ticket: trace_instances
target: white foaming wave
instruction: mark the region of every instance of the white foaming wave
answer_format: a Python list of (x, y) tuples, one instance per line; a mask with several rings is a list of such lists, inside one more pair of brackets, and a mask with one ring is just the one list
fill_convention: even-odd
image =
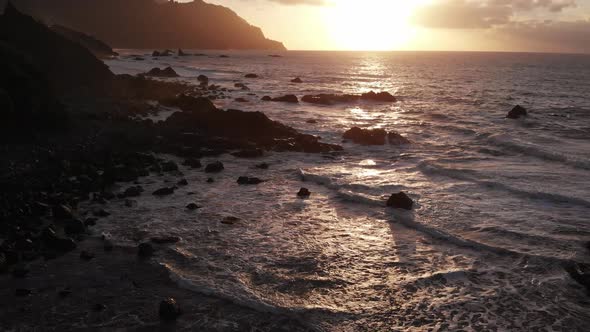
[(486, 139), (490, 144), (507, 150), (550, 161), (563, 163), (572, 167), (586, 170), (590, 170), (590, 160), (570, 155), (557, 151), (545, 149), (535, 144), (516, 140), (505, 134), (495, 134), (487, 137)]
[(539, 191), (529, 191), (512, 187), (501, 182), (485, 180), (481, 180), (482, 176), (473, 170), (461, 169), (455, 169), (444, 167), (427, 161), (423, 161), (418, 164), (418, 169), (427, 174), (439, 175), (459, 180), (472, 182), (490, 189), (502, 190), (524, 198), (544, 200), (556, 203), (562, 203), (573, 204), (586, 207), (590, 207), (590, 201), (581, 198), (554, 193), (551, 193)]

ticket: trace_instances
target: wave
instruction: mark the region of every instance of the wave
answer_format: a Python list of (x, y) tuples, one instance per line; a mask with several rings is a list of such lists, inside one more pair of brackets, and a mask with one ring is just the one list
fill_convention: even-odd
[(501, 134), (497, 134), (486, 137), (486, 139), (490, 144), (504, 149), (509, 151), (523, 154), (545, 160), (556, 162), (560, 162), (573, 167), (586, 170), (590, 170), (590, 160), (577, 157), (552, 150), (546, 150), (534, 144), (520, 141), (516, 141), (510, 138), (509, 136)]
[(418, 164), (418, 167), (421, 171), (426, 174), (445, 176), (459, 180), (468, 181), (482, 186), (488, 189), (493, 189), (505, 191), (520, 197), (529, 199), (544, 200), (555, 203), (562, 204), (573, 204), (585, 207), (590, 207), (590, 201), (575, 197), (554, 193), (550, 193), (539, 191), (528, 191), (510, 186), (500, 182), (486, 180), (482, 180), (480, 174), (474, 170), (462, 169), (456, 169), (448, 168), (425, 161)]

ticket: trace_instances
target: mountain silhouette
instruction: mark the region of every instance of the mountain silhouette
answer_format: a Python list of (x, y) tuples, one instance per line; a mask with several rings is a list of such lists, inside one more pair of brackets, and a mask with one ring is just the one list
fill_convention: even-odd
[[(284, 44), (266, 38), (260, 28), (251, 25), (228, 8), (198, 0), (186, 3), (179, 3), (172, 1), (136, 0), (12, 0), (13, 4), (20, 10), (31, 15), (49, 25), (59, 25), (91, 35), (115, 48), (160, 49), (172, 48), (197, 49), (250, 49), (285, 50)], [(1, 9), (7, 0), (0, 0)]]

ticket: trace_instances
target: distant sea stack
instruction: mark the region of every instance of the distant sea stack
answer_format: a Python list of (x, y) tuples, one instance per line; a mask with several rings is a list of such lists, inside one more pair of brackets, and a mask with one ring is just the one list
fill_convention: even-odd
[[(285, 50), (284, 44), (266, 38), (260, 28), (251, 25), (231, 10), (222, 6), (210, 4), (200, 0), (184, 3), (178, 3), (173, 1), (139, 0), (51, 0), (19, 0), (13, 2), (17, 8), (51, 25), (59, 25), (90, 35), (116, 48), (159, 49), (240, 49)], [(7, 0), (0, 0), (1, 9)]]

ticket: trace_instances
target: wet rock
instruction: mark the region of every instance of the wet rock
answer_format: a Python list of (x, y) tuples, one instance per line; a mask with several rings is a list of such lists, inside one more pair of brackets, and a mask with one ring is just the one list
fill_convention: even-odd
[(161, 51), (153, 51), (152, 56), (155, 57), (162, 57), (171, 56), (175, 53), (171, 50), (167, 49), (166, 50), (159, 52)]
[(202, 166), (200, 160), (196, 159), (188, 158), (190, 159), (186, 159), (183, 163), (184, 166), (187, 166), (194, 169), (197, 168), (201, 168)]
[(507, 114), (506, 118), (513, 119), (519, 119), (519, 118), (527, 116), (528, 114), (527, 110), (523, 107), (519, 105), (517, 105)]
[(297, 78), (291, 80), (292, 83), (302, 83), (304, 82), (300, 79), (302, 78), (297, 77)]
[(232, 216), (227, 216), (221, 220), (221, 223), (227, 225), (233, 225), (237, 223), (240, 219), (236, 217)]
[(413, 201), (409, 196), (403, 192), (399, 192), (399, 193), (391, 195), (387, 202), (387, 207), (390, 207), (399, 209), (412, 210), (414, 202)]
[(174, 193), (175, 189), (174, 188), (170, 188), (166, 187), (157, 190), (152, 193), (152, 195), (157, 196), (164, 196), (171, 195)]
[(237, 102), (245, 103), (249, 101), (248, 100), (244, 98), (240, 98), (242, 97), (238, 98), (233, 99)]
[(29, 289), (19, 288), (15, 290), (15, 296), (19, 297), (23, 297), (30, 296), (32, 293), (33, 292)]
[(177, 319), (182, 313), (180, 307), (174, 298), (168, 298), (161, 301), (159, 307), (159, 315), (162, 320), (169, 321), (173, 321)]
[(261, 183), (265, 181), (255, 177), (247, 177), (243, 176), (238, 178), (237, 183), (241, 185), (256, 185)]
[(182, 179), (178, 181), (177, 184), (179, 186), (186, 186), (188, 185), (188, 181), (186, 179)]
[(195, 203), (191, 203), (186, 206), (186, 209), (191, 210), (196, 210), (201, 208), (200, 206)]
[(261, 100), (266, 102), (271, 101), (272, 101), (272, 98), (269, 96), (263, 96), (261, 99)]
[(130, 208), (131, 207), (135, 206), (137, 202), (133, 200), (129, 199), (125, 199), (125, 206)]
[(153, 246), (149, 243), (140, 243), (138, 247), (138, 256), (142, 258), (147, 258), (153, 256), (154, 252), (154, 250)]
[(57, 205), (52, 208), (53, 217), (57, 219), (69, 219), (73, 218), (73, 214), (72, 210), (69, 206), (63, 205)]
[(310, 119), (306, 121), (306, 123), (311, 124), (316, 124), (317, 122), (318, 121), (314, 119)]
[(299, 101), (296, 95), (285, 95), (285, 96), (274, 98), (273, 97), (272, 101), (279, 102), (294, 103), (298, 103)]
[(259, 169), (265, 169), (263, 170), (269, 169), (269, 164), (267, 163), (262, 163), (255, 166), (255, 167)]
[(95, 226), (98, 220), (97, 218), (86, 218), (84, 222), (84, 225), (87, 227), (91, 226)]
[(256, 158), (261, 157), (264, 155), (264, 151), (261, 149), (252, 149), (248, 150), (243, 150), (236, 152), (230, 154), (232, 155), (239, 158)]
[(588, 294), (590, 295), (590, 264), (582, 263), (570, 262), (566, 262), (564, 267), (566, 271), (570, 276), (573, 279), (581, 285), (585, 287)]
[(177, 55), (180, 56), (187, 56), (190, 54), (185, 53), (182, 49), (178, 49)]
[(165, 69), (155, 68), (151, 69), (149, 72), (145, 73), (145, 76), (153, 77), (170, 78), (181, 77), (170, 67), (166, 67)]
[(362, 100), (376, 101), (383, 102), (396, 102), (397, 100), (394, 96), (387, 92), (382, 92), (376, 93), (372, 91), (370, 91), (370, 92), (362, 94), (361, 97)]
[(123, 197), (137, 197), (141, 195), (141, 193), (145, 190), (140, 186), (133, 186), (126, 189), (123, 194)]
[(209, 78), (207, 76), (203, 75), (199, 75), (197, 78), (197, 79), (200, 83), (202, 85), (207, 85), (209, 81)]
[(80, 254), (80, 259), (87, 261), (88, 261), (94, 258), (96, 256), (92, 253), (84, 250)]
[(77, 219), (70, 219), (64, 222), (64, 230), (66, 234), (70, 235), (74, 235), (81, 234), (86, 232), (86, 228), (84, 224), (81, 220)]
[(101, 312), (106, 310), (107, 308), (108, 307), (104, 304), (99, 303), (92, 305), (92, 310), (96, 312)]
[(179, 169), (178, 165), (174, 162), (172, 161), (169, 161), (162, 163), (161, 168), (162, 166), (162, 171), (167, 172), (169, 172), (178, 171)]
[(411, 143), (408, 139), (404, 137), (400, 134), (395, 132), (389, 132), (387, 137), (388, 137), (389, 144), (394, 145), (406, 145)]
[(358, 144), (367, 145), (384, 145), (386, 140), (387, 132), (382, 129), (362, 129), (358, 127), (354, 127), (344, 133), (343, 138), (349, 139)]
[(149, 240), (152, 242), (158, 244), (167, 244), (176, 243), (180, 241), (180, 238), (176, 236), (161, 236), (157, 237), (153, 237)]
[(101, 218), (110, 216), (110, 213), (108, 211), (98, 208), (100, 209), (96, 209), (92, 212), (95, 217), (97, 217)]
[(224, 170), (224, 165), (220, 161), (216, 161), (216, 162), (208, 164), (205, 169), (205, 172), (208, 173), (218, 173)]
[(212, 178), (208, 178), (206, 182), (209, 183), (214, 183), (214, 179)]
[(247, 74), (243, 77), (248, 78), (256, 78), (260, 77), (256, 74), (250, 73), (251, 74)]
[(306, 198), (310, 197), (311, 193), (307, 188), (301, 188), (299, 192), (297, 194), (298, 197), (302, 198)]
[(242, 83), (235, 83), (234, 86), (236, 88), (240, 88), (242, 90), (246, 91), (250, 90), (249, 87)]

